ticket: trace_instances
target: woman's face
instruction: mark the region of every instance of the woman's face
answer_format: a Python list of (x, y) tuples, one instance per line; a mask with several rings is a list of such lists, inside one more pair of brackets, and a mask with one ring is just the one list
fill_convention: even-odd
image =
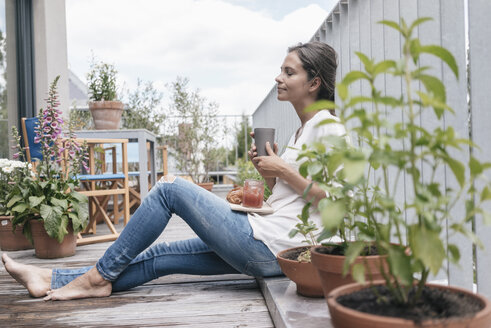
[(275, 79), (277, 86), (278, 93), (277, 98), (282, 101), (289, 101), (293, 104), (303, 101), (309, 94), (309, 88), (310, 84), (308, 81), (307, 73), (303, 68), (302, 63), (298, 56), (296, 51), (292, 51), (286, 56), (281, 67), (281, 72)]

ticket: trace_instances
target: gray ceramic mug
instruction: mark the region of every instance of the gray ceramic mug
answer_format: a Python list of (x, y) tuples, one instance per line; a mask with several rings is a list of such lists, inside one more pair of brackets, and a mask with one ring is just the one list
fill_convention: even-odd
[(254, 131), (254, 136), (256, 148), (257, 156), (266, 156), (268, 155), (266, 149), (266, 142), (269, 142), (272, 149), (274, 150), (274, 146), (275, 130), (274, 128), (255, 128)]

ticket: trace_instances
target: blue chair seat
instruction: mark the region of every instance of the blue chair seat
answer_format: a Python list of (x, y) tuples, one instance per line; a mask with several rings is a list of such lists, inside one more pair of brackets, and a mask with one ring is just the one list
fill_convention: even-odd
[(77, 175), (76, 177), (81, 181), (88, 181), (101, 180), (105, 180), (124, 179), (125, 178), (124, 174), (120, 173), (115, 173), (117, 174), (105, 174), (85, 175)]
[[(132, 172), (128, 172), (128, 176), (131, 177), (138, 177), (140, 176), (140, 172), (138, 171), (130, 171)], [(150, 175), (150, 172), (147, 172), (147, 175)]]

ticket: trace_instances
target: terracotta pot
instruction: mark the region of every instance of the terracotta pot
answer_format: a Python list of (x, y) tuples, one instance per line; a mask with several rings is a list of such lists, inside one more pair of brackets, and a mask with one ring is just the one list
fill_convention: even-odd
[(213, 182), (207, 182), (205, 183), (198, 183), (199, 186), (211, 192), (213, 188), (214, 184)]
[[(323, 254), (317, 250), (325, 246), (317, 246), (312, 249), (312, 262), (317, 271), (318, 271), (325, 297), (335, 288), (347, 284), (353, 283), (355, 282), (350, 273), (343, 277), (343, 269), (345, 258), (345, 256), (337, 255)], [(380, 269), (381, 260), (386, 272), (389, 272), (385, 256), (374, 255), (360, 257), (355, 260), (355, 263), (360, 263), (365, 264), (365, 272), (366, 280), (379, 280), (383, 279)], [(370, 272), (371, 276), (367, 274)]]
[(44, 222), (41, 220), (31, 220), (30, 222), (33, 241), (34, 242), (35, 254), (38, 258), (58, 258), (72, 256), (76, 253), (76, 235), (73, 234), (73, 229), (71, 224), (68, 225), (68, 233), (61, 244), (55, 239), (48, 236), (44, 227)]
[(324, 297), (320, 279), (317, 271), (311, 262), (302, 262), (285, 258), (285, 253), (295, 250), (303, 249), (306, 250), (311, 246), (302, 246), (284, 250), (277, 254), (278, 262), (284, 274), (297, 285), (297, 293), (303, 296), (312, 297)]
[(11, 222), (12, 216), (0, 216), (0, 249), (3, 251), (15, 251), (19, 250), (32, 249), (33, 247), (29, 240), (22, 234), (23, 226), (17, 226), (15, 232), (12, 231), (12, 224)]
[[(479, 300), (485, 306), (482, 310), (477, 312), (475, 316), (471, 317), (454, 318), (443, 320), (430, 320), (424, 321), (419, 325), (415, 324), (412, 320), (401, 319), (394, 317), (387, 317), (360, 312), (343, 306), (336, 301), (339, 296), (349, 294), (367, 287), (356, 283), (337, 287), (327, 296), (327, 302), (331, 317), (332, 323), (335, 328), (354, 328), (352, 327), (363, 328), (373, 327), (382, 328), (415, 328), (419, 327), (432, 328), (487, 328), (491, 327), (491, 303), (483, 296), (461, 288), (431, 284), (427, 284), (428, 287), (443, 289), (466, 294)], [(385, 284), (382, 280), (373, 284)]]
[(96, 101), (89, 103), (89, 108), (91, 112), (96, 130), (108, 130), (119, 129), (119, 126), (123, 109), (124, 106), (122, 102), (116, 101)]

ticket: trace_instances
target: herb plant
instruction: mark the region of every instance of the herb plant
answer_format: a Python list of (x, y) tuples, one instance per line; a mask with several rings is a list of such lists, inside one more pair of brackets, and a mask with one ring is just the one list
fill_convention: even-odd
[[(430, 274), (436, 275), (442, 268), (446, 259), (457, 264), (460, 257), (458, 246), (444, 241), (442, 235), (444, 227), (448, 227), (448, 234), (462, 234), (478, 245), (480, 240), (467, 227), (477, 213), (481, 214), (487, 222), (491, 222), (491, 215), (482, 208), (482, 204), (491, 199), (491, 189), (488, 183), (474, 183), (491, 164), (478, 161), (465, 150), (475, 146), (467, 137), (459, 136), (451, 126), (426, 127), (419, 124), (422, 117), (432, 116), (432, 120), (442, 122), (444, 116), (455, 112), (446, 102), (445, 86), (437, 77), (430, 75), (430, 67), (419, 65), (421, 55), (436, 56), (446, 64), (458, 79), (459, 73), (455, 59), (449, 51), (437, 45), (423, 45), (413, 35), (415, 28), (431, 18), (420, 18), (409, 25), (403, 20), (399, 23), (387, 20), (380, 23), (398, 31), (403, 37), (401, 59), (376, 62), (360, 52), (356, 53), (362, 64), (363, 71), (350, 71), (337, 86), (339, 105), (325, 101), (315, 104), (314, 108), (338, 108), (340, 122), (351, 131), (350, 135), (356, 135), (353, 144), (344, 143), (343, 138), (331, 138), (319, 141), (305, 150), (304, 155), (310, 159), (301, 169), (304, 175), (308, 174), (328, 192), (334, 195), (318, 205), (322, 215), (325, 234), (344, 233), (347, 220), (358, 234), (346, 251), (345, 272), (367, 245), (375, 245), (380, 254), (386, 254), (390, 270), (385, 276), (386, 286), (396, 301), (401, 304), (414, 304), (419, 298)], [(403, 84), (401, 95), (386, 95), (377, 89), (377, 80), (383, 78), (384, 74), (400, 78)], [(350, 95), (349, 88), (357, 80), (370, 86), (370, 96)], [(456, 182), (452, 187), (440, 182), (438, 172), (444, 166)], [(355, 264), (352, 271), (355, 279), (364, 283), (364, 269), (362, 264)], [(385, 118), (385, 111), (397, 113), (403, 120), (396, 123)], [(462, 216), (454, 208), (459, 204), (466, 204), (466, 211)], [(405, 193), (405, 200), (398, 199), (395, 195)], [(353, 197), (344, 197), (350, 190)], [(338, 186), (331, 184), (332, 180), (339, 182)], [(326, 147), (332, 149), (325, 155)], [(419, 83), (421, 90), (414, 89)], [(404, 191), (403, 177), (407, 186)], [(422, 173), (423, 165), (425, 170), (424, 179)]]

